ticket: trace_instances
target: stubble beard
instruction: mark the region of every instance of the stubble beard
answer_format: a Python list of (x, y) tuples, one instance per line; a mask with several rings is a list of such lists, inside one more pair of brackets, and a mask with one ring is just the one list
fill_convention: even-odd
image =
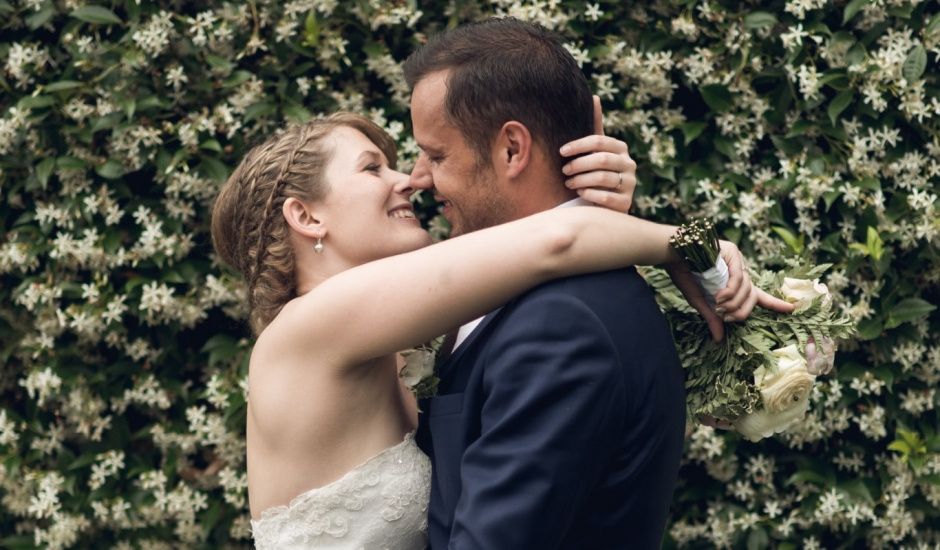
[(455, 221), (452, 225), (451, 236), (454, 237), (501, 224), (513, 220), (509, 215), (509, 207), (506, 201), (499, 194), (498, 187), (493, 179), (491, 167), (481, 166), (470, 184), (474, 190), (474, 197), (460, 205), (456, 212)]

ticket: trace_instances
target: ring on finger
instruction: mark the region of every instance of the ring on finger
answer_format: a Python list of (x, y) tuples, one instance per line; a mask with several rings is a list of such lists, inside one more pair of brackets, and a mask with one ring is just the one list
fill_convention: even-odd
[(619, 190), (622, 188), (623, 178), (623, 174), (622, 172), (618, 172), (618, 183), (616, 188)]

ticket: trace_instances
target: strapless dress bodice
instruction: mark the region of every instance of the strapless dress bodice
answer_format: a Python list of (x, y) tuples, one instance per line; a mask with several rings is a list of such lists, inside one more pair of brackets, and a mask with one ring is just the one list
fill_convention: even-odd
[(429, 459), (416, 445), (413, 433), (408, 433), (402, 442), (379, 453), (328, 485), (310, 490), (294, 498), (288, 505), (275, 507), (263, 511), (260, 518), (250, 522), (256, 547), (260, 550), (340, 549), (385, 550), (423, 550), (427, 543), (427, 521), (431, 468)]

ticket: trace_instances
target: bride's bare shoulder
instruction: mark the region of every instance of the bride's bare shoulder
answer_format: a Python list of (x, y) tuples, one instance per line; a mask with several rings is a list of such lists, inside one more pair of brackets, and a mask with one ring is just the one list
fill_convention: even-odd
[(273, 320), (268, 324), (257, 338), (252, 357), (254, 363), (255, 356), (266, 361), (272, 360), (282, 363), (290, 363), (300, 358), (307, 365), (312, 359), (318, 363), (329, 364), (335, 362), (339, 354), (330, 343), (331, 334), (341, 329), (334, 323), (327, 323), (325, 319), (315, 314), (316, 310), (326, 306), (318, 297), (315, 290), (287, 302)]

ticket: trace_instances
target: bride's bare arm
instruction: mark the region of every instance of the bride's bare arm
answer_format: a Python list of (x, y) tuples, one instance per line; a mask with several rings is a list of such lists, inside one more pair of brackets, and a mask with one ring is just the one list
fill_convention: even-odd
[(274, 349), (290, 349), (338, 366), (350, 366), (424, 342), (495, 308), (528, 289), (550, 279), (632, 265), (662, 264), (676, 259), (667, 243), (674, 228), (596, 207), (572, 207), (547, 211), (513, 222), (463, 235), (419, 250), (370, 262), (335, 275), (287, 306), (271, 325)]

